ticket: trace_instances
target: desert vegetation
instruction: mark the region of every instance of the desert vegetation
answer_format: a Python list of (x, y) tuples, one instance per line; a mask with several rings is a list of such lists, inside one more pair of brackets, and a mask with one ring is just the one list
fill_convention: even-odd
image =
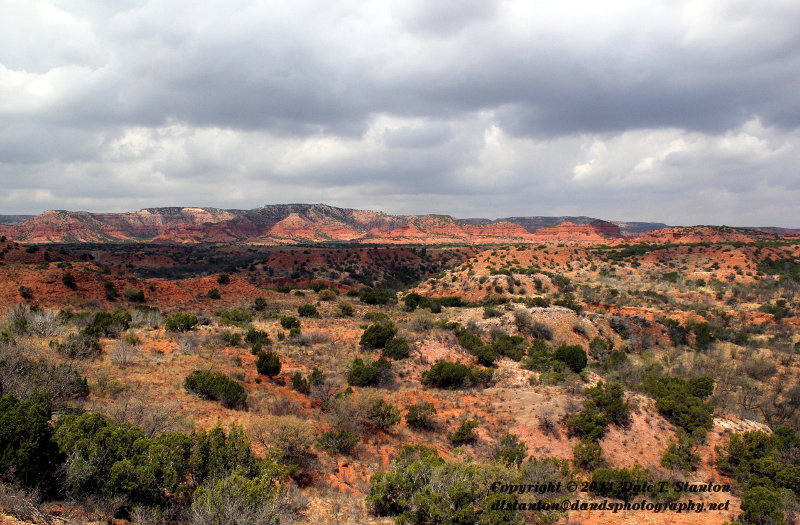
[[(33, 524), (60, 516), (75, 523), (114, 519), (137, 523), (321, 523), (320, 518), (342, 523), (458, 523), (591, 522), (591, 516), (573, 512), (531, 513), (498, 510), (497, 502), (531, 501), (531, 497), (490, 491), (491, 483), (595, 482), (581, 498), (630, 500), (620, 483), (722, 480), (731, 484), (731, 493), (700, 495), (704, 502), (731, 500), (729, 512), (709, 517), (709, 523), (782, 524), (797, 518), (800, 416), (800, 334), (796, 243), (759, 242), (589, 246), (542, 244), (457, 248), (280, 247), (271, 249), (230, 247), (191, 249), (154, 247), (148, 257), (188, 263), (180, 269), (135, 261), (142, 249), (109, 247), (103, 265), (91, 260), (85, 247), (48, 247), (32, 252), (5, 242), (0, 340), (0, 509)], [(653, 501), (681, 501), (687, 495), (673, 491), (641, 495)], [(564, 492), (541, 496), (550, 500), (570, 496)]]

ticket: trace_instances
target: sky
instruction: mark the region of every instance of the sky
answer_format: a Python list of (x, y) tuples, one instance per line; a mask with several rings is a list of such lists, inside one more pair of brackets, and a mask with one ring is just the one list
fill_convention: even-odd
[(533, 2), (529, 0), (322, 0), (318, 1), (168, 0), (2, 0), (0, 14), (0, 214), (38, 213), (48, 209), (123, 211), (159, 206), (204, 206), (247, 209), (275, 203), (308, 202), (409, 214), (434, 213), (490, 218), (530, 215), (586, 215), (612, 220), (657, 221), (675, 225), (706, 224), (800, 227), (800, 2), (794, 0), (650, 0)]

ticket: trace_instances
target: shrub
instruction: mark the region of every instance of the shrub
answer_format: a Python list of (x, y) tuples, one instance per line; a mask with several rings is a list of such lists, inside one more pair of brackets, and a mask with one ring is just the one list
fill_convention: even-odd
[(342, 317), (349, 317), (353, 316), (354, 308), (350, 302), (344, 301), (340, 301), (338, 305), (339, 310), (338, 315)]
[(525, 351), (523, 347), (524, 339), (520, 336), (512, 336), (505, 334), (499, 334), (489, 347), (492, 352), (499, 355), (508, 357), (516, 361), (520, 361), (525, 356)]
[(268, 306), (268, 304), (265, 298), (261, 297), (257, 297), (254, 301), (253, 306), (252, 305), (253, 310), (260, 312), (265, 310)]
[(671, 441), (663, 455), (660, 462), (663, 467), (673, 470), (678, 470), (687, 473), (694, 471), (697, 467), (700, 460), (700, 456), (694, 453), (695, 444), (694, 440), (684, 433), (680, 433), (677, 441)]
[(461, 345), (473, 355), (478, 358), (479, 365), (487, 366), (493, 366), (499, 356), (496, 352), (486, 345), (483, 342), (478, 336), (462, 329), (458, 333), (458, 340)]
[(298, 313), (300, 317), (317, 318), (321, 317), (318, 311), (314, 305), (310, 304), (304, 304), (298, 307)]
[(324, 449), (330, 452), (345, 454), (350, 453), (354, 447), (359, 443), (359, 437), (354, 433), (347, 430), (330, 430), (321, 434), (318, 440), (319, 445)]
[(261, 351), (256, 360), (256, 368), (258, 373), (269, 377), (273, 377), (279, 374), (281, 370), (281, 364), (280, 359), (277, 353), (271, 351), (267, 352)]
[(475, 420), (464, 420), (454, 432), (447, 437), (453, 446), (459, 446), (474, 443), (477, 439), (477, 435), (472, 431), (478, 426), (478, 422)]
[(132, 319), (131, 315), (127, 311), (121, 310), (117, 310), (112, 313), (104, 312), (99, 312), (94, 315), (91, 322), (81, 331), (86, 335), (94, 337), (117, 337), (121, 331), (127, 330), (130, 326)]
[(246, 308), (236, 307), (226, 310), (222, 310), (217, 313), (221, 324), (233, 326), (242, 327), (253, 321), (253, 315)]
[(591, 477), (591, 485), (594, 489), (594, 494), (604, 497), (618, 498), (627, 501), (639, 495), (641, 491), (631, 488), (642, 485), (650, 482), (650, 472), (637, 465), (630, 469), (624, 468), (618, 469), (601, 467), (594, 470)]
[[(705, 402), (699, 397), (693, 394), (690, 382), (678, 378), (657, 376), (651, 374), (644, 377), (643, 385), (646, 391), (656, 399), (656, 407), (662, 415), (675, 425), (681, 428), (691, 435), (698, 433), (704, 433), (713, 426), (713, 406)], [(701, 393), (708, 392), (708, 386), (694, 386)]]
[(124, 294), (125, 298), (130, 302), (141, 303), (145, 301), (145, 296), (143, 290), (134, 288), (125, 288)]
[(95, 337), (83, 334), (72, 334), (65, 339), (64, 342), (50, 341), (50, 348), (71, 358), (76, 358), (80, 359), (93, 358), (99, 356), (102, 352), (102, 347)]
[(200, 487), (195, 491), (191, 508), (195, 522), (205, 524), (248, 524), (279, 525), (282, 521), (281, 503), (285, 501), (285, 491), (269, 474), (250, 479), (237, 471), (224, 478), (211, 480), (207, 484)]
[(382, 430), (386, 430), (400, 422), (401, 418), (400, 411), (394, 406), (380, 398), (372, 401), (366, 409), (366, 419), (368, 423)]
[(115, 301), (119, 295), (118, 291), (112, 282), (106, 281), (104, 284), (104, 290), (105, 298), (109, 301)]
[(213, 300), (217, 300), (221, 298), (221, 294), (218, 288), (212, 288), (207, 292), (207, 296), (208, 298)]
[(741, 507), (743, 511), (741, 518), (743, 524), (762, 525), (783, 525), (786, 523), (784, 514), (782, 511), (782, 497), (780, 493), (763, 486), (759, 486), (744, 491), (742, 498)]
[(331, 289), (324, 289), (324, 290), (319, 291), (318, 296), (321, 301), (330, 301), (336, 298), (337, 294), (335, 290)]
[(360, 345), (368, 348), (377, 349), (384, 348), (387, 342), (394, 337), (396, 333), (396, 329), (392, 323), (383, 323), (381, 324), (374, 324), (367, 327), (360, 339)]
[(43, 394), (35, 393), (22, 400), (10, 394), (0, 397), (0, 468), (4, 478), (28, 489), (39, 488), (47, 494), (52, 494), (55, 489), (56, 472), (64, 459), (52, 439), (53, 430), (49, 422), (51, 415), (50, 400)]
[(410, 355), (408, 342), (405, 338), (399, 337), (393, 337), (387, 341), (382, 352), (382, 356), (397, 360), (406, 358)]
[(525, 444), (519, 440), (518, 436), (511, 434), (505, 434), (499, 441), (492, 451), (491, 458), (499, 463), (507, 465), (520, 466), (527, 456), (527, 448)]
[(370, 289), (359, 294), (359, 299), (366, 304), (376, 305), (380, 305), (397, 302), (396, 293), (387, 290), (379, 289)]
[(602, 358), (608, 354), (613, 350), (613, 343), (609, 340), (603, 337), (597, 336), (590, 342), (589, 349), (592, 355), (598, 358)]
[(168, 317), (165, 322), (165, 327), (167, 331), (186, 332), (192, 330), (199, 324), (199, 320), (197, 316), (193, 314), (188, 314), (179, 312)]
[(300, 323), (298, 319), (294, 317), (290, 316), (284, 316), (279, 317), (280, 326), (286, 330), (300, 329)]
[(18, 289), (19, 295), (24, 299), (31, 299), (33, 296), (33, 290), (29, 287), (21, 285)]
[(304, 378), (298, 370), (292, 377), (292, 388), (298, 392), (304, 394), (310, 394), (310, 387), (308, 379)]
[(358, 358), (354, 359), (348, 372), (347, 381), (349, 385), (356, 386), (375, 386), (388, 381), (391, 377), (391, 362), (382, 357), (373, 363), (365, 363), (362, 359)]
[(417, 429), (432, 430), (435, 426), (435, 421), (433, 419), (437, 412), (433, 404), (426, 402), (423, 402), (409, 406), (405, 418), (409, 427)]
[(185, 389), (203, 398), (215, 400), (222, 402), (226, 406), (232, 408), (241, 408), (245, 406), (247, 395), (242, 385), (226, 375), (222, 373), (206, 371), (195, 371), (185, 378), (184, 385)]
[(233, 332), (229, 330), (223, 330), (219, 335), (219, 339), (224, 343), (229, 346), (237, 347), (242, 341), (242, 337), (241, 333), (237, 332)]
[(248, 344), (253, 345), (258, 344), (264, 346), (271, 344), (270, 338), (267, 332), (257, 330), (251, 326), (247, 331), (245, 335), (245, 340)]
[(553, 356), (556, 360), (561, 361), (576, 373), (580, 373), (587, 365), (588, 361), (586, 353), (580, 345), (560, 345)]
[(602, 466), (603, 462), (602, 455), (602, 448), (597, 442), (585, 440), (582, 440), (573, 447), (573, 463), (576, 467), (587, 471), (591, 471)]
[(230, 275), (228, 274), (220, 274), (217, 279), (218, 284), (222, 285), (226, 285), (230, 283), (231, 282)]
[(508, 473), (500, 467), (464, 461), (446, 461), (439, 456), (435, 449), (419, 445), (413, 446), (406, 445), (401, 450), (388, 472), (378, 472), (373, 475), (367, 502), (371, 512), (379, 516), (396, 516), (397, 523), (419, 524), (432, 523), (508, 525), (522, 523), (518, 513), (491, 509), (494, 503), (501, 499), (514, 503), (517, 499), (512, 495), (496, 493), (485, 489), (493, 480), (506, 479)]
[(491, 381), (493, 374), (491, 370), (487, 369), (480, 369), (476, 367), (445, 361), (440, 361), (422, 374), (422, 385), (445, 389), (454, 389), (467, 388), (480, 385), (486, 385)]
[(593, 402), (587, 401), (582, 411), (575, 414), (567, 420), (567, 425), (570, 435), (579, 437), (584, 440), (591, 442), (597, 441), (604, 436), (608, 425), (610, 421), (609, 417), (596, 407)]
[(75, 276), (71, 272), (67, 272), (62, 275), (62, 283), (68, 288), (74, 291), (77, 287)]
[(608, 417), (609, 421), (620, 426), (627, 426), (630, 422), (631, 406), (623, 400), (624, 390), (621, 384), (617, 383), (609, 383), (599, 382), (595, 387), (585, 390), (594, 404)]

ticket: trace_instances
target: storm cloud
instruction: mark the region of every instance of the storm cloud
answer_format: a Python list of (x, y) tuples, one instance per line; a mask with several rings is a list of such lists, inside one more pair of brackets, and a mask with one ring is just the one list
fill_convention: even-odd
[(250, 1), (92, 1), (60, 2), (7, 0), (0, 5), (0, 182), (0, 213), (36, 213), (48, 208), (123, 211), (147, 206), (190, 205), (247, 208), (279, 202), (317, 202), (403, 213), (449, 213), (457, 216), (588, 215), (617, 220), (652, 220), (672, 223), (800, 226), (795, 204), (800, 200), (800, 3), (793, 0), (709, 1), (528, 2), (519, 0), (416, 0), (256, 2)]

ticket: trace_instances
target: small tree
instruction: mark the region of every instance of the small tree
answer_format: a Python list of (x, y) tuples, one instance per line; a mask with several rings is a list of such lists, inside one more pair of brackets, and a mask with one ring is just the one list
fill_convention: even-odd
[(319, 318), (321, 317), (317, 309), (314, 305), (310, 304), (304, 304), (298, 307), (298, 314), (300, 317), (315, 318)]
[(433, 404), (426, 402), (422, 402), (408, 407), (407, 413), (405, 417), (408, 426), (417, 429), (432, 430), (436, 424), (434, 418), (437, 412)]
[(73, 274), (69, 272), (67, 272), (62, 275), (62, 283), (68, 288), (73, 290), (77, 289), (76, 280)]
[(386, 430), (400, 422), (401, 418), (400, 411), (394, 406), (380, 398), (371, 402), (367, 408), (366, 413), (366, 420), (372, 425), (382, 430)]
[(362, 335), (360, 341), (360, 345), (367, 348), (376, 349), (384, 348), (387, 342), (395, 336), (396, 330), (393, 324), (389, 323), (384, 323), (380, 324), (369, 325)]
[(472, 431), (478, 426), (478, 422), (475, 420), (464, 420), (454, 432), (447, 437), (453, 446), (459, 446), (474, 443), (477, 439), (477, 435)]
[(572, 370), (576, 373), (580, 373), (587, 365), (588, 361), (586, 353), (580, 345), (560, 345), (554, 354), (554, 358), (564, 363)]
[(404, 338), (400, 337), (395, 337), (388, 340), (385, 345), (382, 354), (384, 356), (395, 360), (408, 358), (410, 354), (408, 341)]
[(281, 363), (278, 354), (271, 351), (267, 352), (261, 351), (258, 355), (256, 362), (256, 366), (258, 373), (266, 376), (273, 377), (279, 374), (281, 370)]
[(165, 322), (165, 328), (169, 331), (187, 332), (193, 329), (199, 324), (199, 320), (197, 316), (193, 314), (188, 314), (179, 312), (168, 317)]

